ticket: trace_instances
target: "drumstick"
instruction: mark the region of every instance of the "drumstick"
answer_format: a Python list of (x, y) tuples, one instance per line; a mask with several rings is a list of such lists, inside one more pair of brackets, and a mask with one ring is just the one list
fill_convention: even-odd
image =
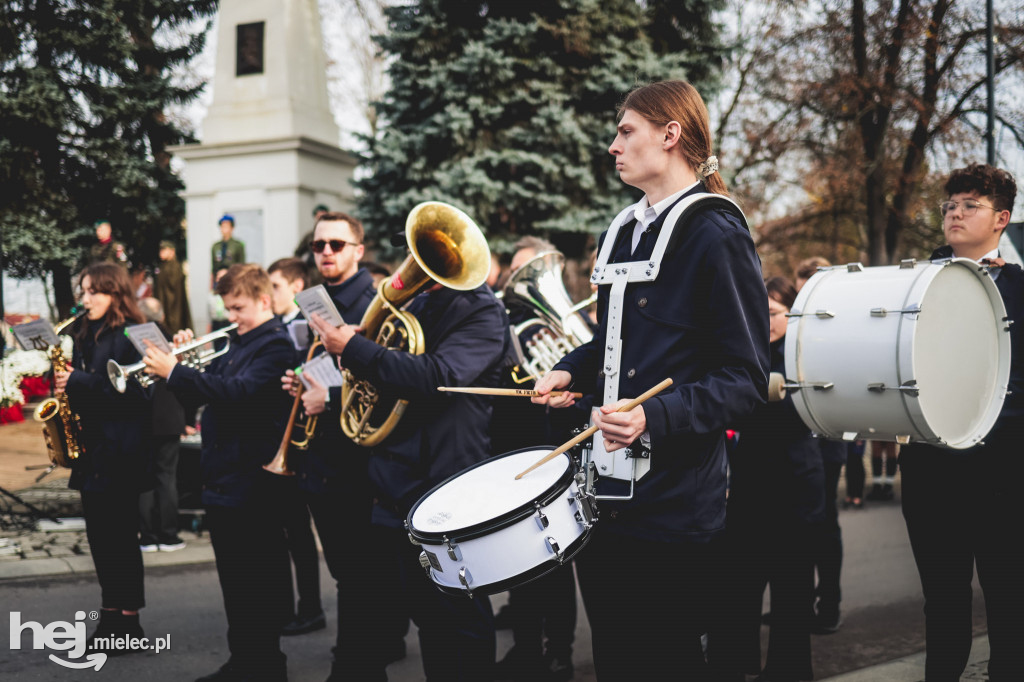
[[(436, 389), (442, 392), (451, 392), (499, 396), (535, 397), (541, 395), (537, 391), (530, 389), (506, 388), (474, 387), (447, 387), (441, 386)], [(583, 393), (573, 392), (568, 393), (574, 398), (579, 399), (583, 397)], [(548, 395), (557, 396), (567, 393), (564, 391), (551, 391)]]
[[(593, 425), (581, 433), (557, 448), (516, 476), (514, 480), (518, 480), (526, 474), (542, 465), (591, 436), (599, 430), (599, 426)], [(672, 378), (667, 378), (658, 384), (631, 401), (619, 408), (616, 412), (626, 412), (631, 410), (673, 384)]]

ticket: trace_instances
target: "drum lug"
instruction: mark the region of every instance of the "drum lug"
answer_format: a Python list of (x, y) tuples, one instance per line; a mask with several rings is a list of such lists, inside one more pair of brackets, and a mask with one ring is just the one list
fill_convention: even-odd
[(783, 388), (796, 391), (805, 388), (812, 388), (817, 391), (825, 391), (834, 388), (834, 382), (804, 382), (802, 383), (787, 383), (783, 384)]
[(561, 551), (559, 546), (556, 540), (553, 537), (549, 536), (546, 538), (546, 542), (551, 552), (553, 553), (560, 564), (564, 562), (564, 555)]
[(864, 269), (864, 265), (858, 262), (856, 263), (850, 263), (846, 265), (847, 271), (852, 273), (855, 272), (862, 272)]
[(472, 581), (472, 577), (467, 567), (463, 566), (459, 568), (458, 577), (459, 581), (467, 591), (467, 595), (471, 598), (473, 597), (470, 585)]
[(901, 260), (899, 265), (900, 269), (911, 269), (915, 268), (917, 263), (916, 259), (910, 258), (912, 259), (905, 259)]
[(409, 540), (412, 545), (419, 546), (422, 544), (417, 540), (415, 538), (409, 530), (408, 519), (402, 522), (404, 527), (407, 531)]
[(828, 319), (833, 318), (836, 316), (835, 312), (822, 309), (823, 310), (818, 310), (812, 313), (805, 313), (798, 310), (794, 310), (784, 316), (788, 318), (797, 318), (814, 315), (820, 319)]
[(539, 503), (535, 501), (534, 504), (537, 514), (536, 520), (541, 531), (547, 528), (549, 524), (549, 520), (543, 512)]
[(921, 310), (920, 304), (914, 304), (907, 308), (899, 310), (889, 310), (885, 308), (875, 308), (870, 311), (871, 316), (876, 317), (886, 317), (888, 313), (909, 314), (920, 314)]
[(582, 490), (569, 498), (570, 505), (576, 503), (577, 509), (574, 515), (575, 520), (586, 528), (591, 528), (596, 520), (597, 516), (591, 496)]
[(427, 555), (426, 551), (422, 551), (419, 555), (419, 562), (422, 568), (424, 568), (428, 573), (431, 567), (431, 563)]
[(867, 388), (869, 391), (882, 393), (887, 390), (897, 390), (905, 393), (913, 397), (918, 397), (920, 392), (916, 380), (911, 380), (897, 387), (887, 387), (883, 382), (867, 384)]
[(905, 445), (910, 443), (911, 437), (910, 435), (896, 435), (895, 438), (897, 444)]
[(454, 543), (447, 538), (447, 536), (442, 536), (448, 555), (452, 561), (462, 561), (462, 556), (461, 551), (456, 543)]

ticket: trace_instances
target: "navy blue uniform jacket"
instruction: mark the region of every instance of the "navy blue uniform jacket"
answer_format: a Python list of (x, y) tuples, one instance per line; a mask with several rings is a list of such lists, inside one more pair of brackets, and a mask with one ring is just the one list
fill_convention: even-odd
[[(1003, 268), (990, 268), (1010, 321), (1011, 367), (1009, 381), (1009, 391), (995, 425), (984, 439), (983, 445), (963, 450), (951, 450), (916, 443), (900, 448), (900, 469), (920, 475), (927, 475), (928, 468), (941, 466), (962, 468), (966, 475), (990, 492), (1010, 496), (1018, 496), (1019, 477), (1024, 474), (1024, 458), (1020, 458), (1020, 449), (1024, 439), (1024, 328), (1024, 272), (1019, 265), (1007, 263)], [(947, 245), (936, 250), (931, 259), (952, 258), (952, 249)], [(965, 466), (964, 455), (970, 455), (970, 466)]]
[(175, 366), (167, 383), (187, 408), (206, 404), (201, 423), (202, 448), (201, 461), (203, 484), (202, 501), (206, 504), (234, 507), (268, 502), (268, 493), (275, 484), (276, 476), (262, 469), (273, 457), (280, 443), (290, 404), (289, 396), (281, 390), (280, 377), (296, 363), (294, 347), (284, 327), (277, 317), (244, 334), (232, 337), (229, 351), (217, 359), (203, 372), (179, 364)]
[(489, 456), (488, 428), (491, 416), (491, 402), (487, 396), (437, 392), (439, 386), (498, 386), (506, 345), (506, 330), (509, 323), (503, 307), (485, 284), (472, 291), (441, 290), (420, 294), (406, 309), (418, 318), (424, 332), (426, 347), (422, 355), (389, 351), (362, 336), (353, 337), (342, 354), (342, 365), (380, 390), (410, 401), (405, 414), (395, 430), (372, 452), (368, 473), (379, 503), (374, 507), (374, 523), (400, 528), (411, 506), (433, 486)]
[[(667, 377), (674, 379), (673, 387), (643, 405), (651, 441), (651, 471), (637, 483), (634, 499), (628, 502), (601, 502), (601, 522), (607, 530), (654, 540), (705, 542), (724, 528), (726, 480), (725, 428), (749, 413), (767, 398), (768, 346), (768, 305), (759, 262), (750, 234), (737, 217), (720, 208), (706, 208), (675, 229), (674, 246), (666, 252), (657, 281), (628, 284), (624, 297), (619, 398), (634, 398)], [(603, 404), (602, 366), (610, 286), (599, 287), (598, 311), (601, 328), (592, 341), (567, 355), (554, 369), (569, 371), (573, 376), (574, 388), (592, 397), (595, 404)], [(651, 227), (634, 258), (629, 253), (634, 221), (631, 217), (620, 231), (612, 262), (648, 259), (669, 209), (664, 210)], [(607, 479), (598, 483), (598, 494), (625, 494), (629, 483)]]
[(66, 390), (72, 411), (79, 415), (81, 426), (81, 444), (86, 452), (73, 464), (69, 487), (90, 492), (124, 492), (149, 490), (153, 487), (154, 452), (149, 446), (148, 438), (151, 432), (151, 392), (141, 388), (135, 380), (129, 380), (125, 394), (117, 393), (108, 377), (106, 364), (111, 358), (123, 365), (139, 362), (140, 356), (124, 333), (124, 325), (112, 329), (104, 325), (97, 338), (92, 336), (102, 325), (80, 318), (72, 329), (78, 330), (82, 324), (90, 325), (82, 342), (76, 341), (72, 362), (73, 371), (69, 376)]
[[(341, 492), (354, 486), (365, 486), (365, 464), (365, 459), (369, 453), (368, 449), (357, 445), (345, 436), (340, 426), (341, 387), (331, 387), (327, 410), (318, 416), (316, 432), (307, 451), (293, 451), (290, 459), (301, 489), (311, 493)], [(360, 269), (354, 276), (337, 285), (327, 285), (326, 289), (341, 315), (349, 324), (358, 325), (375, 293), (373, 278), (366, 269)], [(322, 345), (315, 354), (324, 352)]]

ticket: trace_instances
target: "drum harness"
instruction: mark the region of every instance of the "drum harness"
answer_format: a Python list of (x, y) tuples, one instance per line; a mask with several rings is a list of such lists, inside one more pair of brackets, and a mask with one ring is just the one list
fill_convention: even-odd
[[(621, 211), (611, 223), (595, 264), (590, 283), (600, 286), (610, 284), (604, 354), (602, 369), (605, 379), (602, 405), (618, 401), (622, 342), (621, 336), (626, 288), (629, 283), (652, 282), (657, 279), (664, 256), (680, 223), (684, 223), (698, 209), (711, 205), (723, 207), (738, 216), (746, 228), (746, 220), (737, 204), (725, 196), (708, 193), (698, 193), (683, 198), (671, 208), (661, 229), (650, 258), (643, 261), (609, 263), (621, 229), (638, 204), (630, 205)], [(612, 453), (607, 452), (599, 435), (595, 434), (590, 447), (583, 450), (583, 467), (587, 476), (586, 491), (599, 500), (631, 500), (634, 495), (636, 482), (650, 471), (650, 449), (646, 446), (638, 448), (627, 447)], [(615, 496), (594, 494), (597, 475), (630, 482), (629, 495)]]

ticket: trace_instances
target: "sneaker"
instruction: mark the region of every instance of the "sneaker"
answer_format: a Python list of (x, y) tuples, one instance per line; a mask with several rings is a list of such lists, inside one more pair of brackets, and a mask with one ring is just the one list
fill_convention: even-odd
[(282, 632), (282, 636), (295, 636), (323, 629), (326, 627), (325, 615), (322, 611), (311, 616), (298, 616), (283, 626)]
[(161, 543), (158, 546), (159, 551), (166, 552), (172, 552), (184, 549), (186, 546), (186, 542), (178, 540), (178, 542), (166, 544)]
[(158, 552), (158, 546), (155, 544), (141, 544), (140, 547), (140, 551), (144, 553)]

